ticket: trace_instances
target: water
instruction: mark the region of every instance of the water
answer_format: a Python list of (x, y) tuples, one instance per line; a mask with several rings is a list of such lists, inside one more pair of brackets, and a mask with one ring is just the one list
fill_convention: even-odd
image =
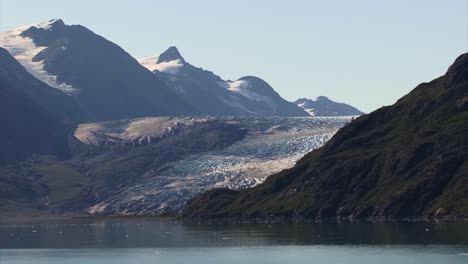
[(73, 220), (40, 222), (21, 224), (0, 224), (0, 263), (51, 263), (244, 263), (393, 263), (468, 263), (468, 222), (416, 222), (362, 223), (306, 223), (288, 224), (272, 223), (244, 224), (228, 223), (206, 224), (190, 224), (173, 221), (160, 221), (144, 219), (133, 219), (123, 220), (111, 219), (109, 220)]

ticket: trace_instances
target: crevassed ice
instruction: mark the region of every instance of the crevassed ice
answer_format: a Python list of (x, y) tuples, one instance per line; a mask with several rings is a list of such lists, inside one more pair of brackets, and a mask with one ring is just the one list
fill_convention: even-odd
[(67, 93), (74, 93), (77, 89), (65, 83), (59, 83), (56, 76), (49, 73), (44, 70), (43, 61), (34, 62), (33, 59), (38, 53), (47, 48), (48, 47), (40, 47), (36, 46), (31, 38), (19, 36), (22, 32), (33, 26), (39, 28), (49, 30), (52, 23), (53, 23), (57, 20), (51, 20), (51, 21), (28, 25), (4, 32), (0, 32), (0, 46), (5, 48), (29, 73), (41, 81), (54, 88), (59, 89)]
[[(218, 187), (224, 187), (232, 189), (241, 189), (251, 187), (261, 183), (270, 175), (291, 167), (305, 154), (325, 144), (339, 128), (348, 123), (351, 117), (302, 117), (298, 118), (237, 118), (230, 121), (238, 123), (249, 130), (246, 137), (225, 148), (194, 154), (173, 162), (152, 168), (145, 172), (141, 180), (126, 187), (123, 191), (96, 204), (86, 210), (92, 214), (134, 214), (138, 215), (163, 214), (180, 211), (188, 199), (206, 190)], [(173, 124), (168, 122), (158, 123), (154, 120), (145, 120), (145, 126), (139, 124), (145, 119), (125, 123), (130, 129), (120, 129), (143, 135), (147, 135), (140, 129), (148, 125), (156, 125), (162, 127)], [(106, 130), (115, 130), (112, 126)]]

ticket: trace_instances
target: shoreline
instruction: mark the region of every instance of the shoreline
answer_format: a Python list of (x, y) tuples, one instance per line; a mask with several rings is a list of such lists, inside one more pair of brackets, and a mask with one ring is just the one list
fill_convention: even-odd
[(225, 223), (248, 224), (275, 223), (291, 224), (304, 223), (334, 223), (338, 224), (357, 223), (395, 223), (428, 222), (468, 222), (468, 217), (457, 217), (431, 218), (426, 217), (414, 218), (386, 218), (370, 219), (342, 218), (305, 219), (241, 219), (237, 218), (215, 219), (192, 219), (182, 218), (178, 216), (158, 216), (148, 215), (144, 216), (132, 215), (116, 215), (102, 216), (80, 215), (10, 215), (0, 217), (0, 224), (36, 223), (51, 221), (64, 221), (68, 222), (79, 221), (96, 221), (119, 220), (134, 220), (157, 221), (176, 221), (188, 224), (220, 224)]

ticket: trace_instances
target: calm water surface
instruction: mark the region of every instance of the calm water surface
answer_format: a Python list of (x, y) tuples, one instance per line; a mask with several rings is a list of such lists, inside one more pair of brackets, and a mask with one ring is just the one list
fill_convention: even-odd
[(174, 221), (132, 220), (77, 220), (38, 222), (21, 224), (0, 224), (0, 264), (13, 263), (126, 263), (332, 263), (426, 263), (468, 263), (468, 222), (440, 222), (340, 223), (304, 223), (290, 224), (270, 223), (248, 224), (221, 223), (215, 224), (190, 224)]

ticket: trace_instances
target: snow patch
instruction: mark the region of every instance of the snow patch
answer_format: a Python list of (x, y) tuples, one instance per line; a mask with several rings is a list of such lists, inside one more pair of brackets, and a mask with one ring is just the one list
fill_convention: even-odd
[(87, 207), (87, 212), (91, 214), (97, 214), (103, 212), (107, 208), (109, 204), (104, 203), (100, 203), (88, 208)]
[(159, 56), (152, 56), (148, 57), (142, 58), (138, 60), (140, 64), (152, 72), (153, 72), (157, 71), (174, 75), (178, 73), (180, 69), (184, 66), (184, 62), (183, 61), (179, 59), (167, 62), (165, 62), (157, 63)]
[[(45, 71), (43, 61), (38, 61), (34, 62), (33, 59), (37, 54), (48, 47), (42, 47), (36, 46), (31, 38), (27, 37), (22, 37), (20, 34), (31, 27), (41, 28), (43, 29), (50, 30), (51, 26), (56, 20), (50, 20), (50, 21), (41, 23), (33, 24), (21, 27), (8, 31), (0, 33), (0, 46), (5, 48), (29, 73), (41, 81), (54, 88), (59, 89), (69, 94), (75, 92), (77, 89), (65, 83), (59, 83), (57, 80), (57, 76), (51, 74)], [(66, 50), (66, 48), (62, 48), (62, 50)]]
[(46, 30), (50, 30), (52, 26), (55, 22), (60, 21), (60, 19), (54, 19), (44, 22), (42, 22), (34, 24), (28, 26), (28, 28), (32, 26), (36, 27), (37, 28), (45, 29)]
[(250, 100), (264, 102), (272, 106), (273, 106), (273, 104), (270, 97), (266, 96), (260, 95), (250, 90), (250, 84), (248, 81), (242, 80), (239, 80), (235, 81), (230, 81), (226, 82), (229, 91), (239, 94), (245, 97)]
[(316, 115), (315, 110), (316, 109), (310, 108), (302, 108), (311, 116), (315, 116)]
[(316, 115), (315, 110), (314, 108), (307, 108), (307, 103), (305, 102), (304, 102), (297, 104), (297, 105), (307, 112), (310, 116), (314, 116)]
[(140, 144), (149, 143), (153, 140), (163, 138), (169, 135), (177, 133), (185, 128), (201, 123), (207, 122), (209, 118), (195, 118), (163, 117), (148, 117), (135, 119), (80, 124), (75, 131), (74, 136), (83, 143), (89, 145), (99, 145), (103, 142), (113, 142), (117, 143), (130, 142), (137, 142)]

